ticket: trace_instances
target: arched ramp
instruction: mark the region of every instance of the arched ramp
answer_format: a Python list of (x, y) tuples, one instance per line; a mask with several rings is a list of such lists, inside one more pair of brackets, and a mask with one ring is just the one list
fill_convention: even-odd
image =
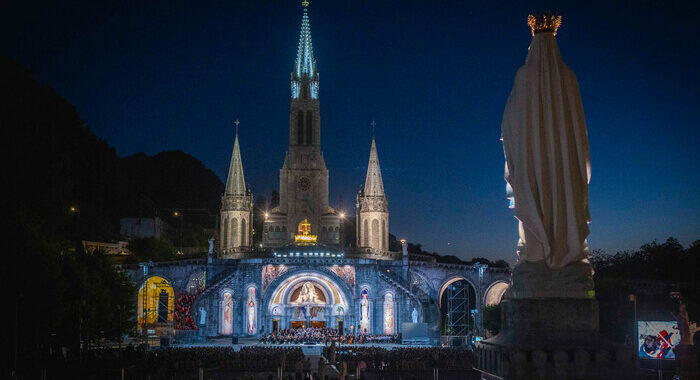
[(496, 281), (489, 286), (486, 291), (484, 295), (484, 306), (491, 306), (496, 305), (500, 303), (505, 293), (511, 285), (507, 282), (503, 281)]

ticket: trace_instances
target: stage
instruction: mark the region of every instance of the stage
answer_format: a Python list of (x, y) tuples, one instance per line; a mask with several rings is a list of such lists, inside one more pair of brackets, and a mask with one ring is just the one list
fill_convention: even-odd
[[(257, 346), (273, 348), (278, 347), (282, 348), (287, 347), (301, 347), (304, 352), (317, 350), (320, 352), (324, 347), (330, 347), (330, 345), (325, 345), (321, 343), (315, 344), (264, 344), (256, 337), (240, 337), (237, 344), (231, 344), (231, 338), (214, 338), (208, 339), (204, 342), (174, 344), (170, 347), (177, 348), (206, 347), (233, 347), (237, 352), (243, 347)], [(415, 345), (391, 343), (365, 343), (361, 344), (351, 344), (337, 345), (338, 349), (351, 349), (354, 347), (380, 347), (389, 350), (400, 348), (419, 347), (438, 347), (431, 345)]]

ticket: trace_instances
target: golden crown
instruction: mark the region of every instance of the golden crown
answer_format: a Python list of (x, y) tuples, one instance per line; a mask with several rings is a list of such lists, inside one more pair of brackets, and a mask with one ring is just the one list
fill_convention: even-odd
[(562, 16), (555, 13), (547, 12), (540, 14), (528, 15), (528, 24), (530, 27), (532, 32), (532, 36), (539, 33), (548, 32), (552, 32), (555, 36), (558, 29), (561, 25), (562, 20)]

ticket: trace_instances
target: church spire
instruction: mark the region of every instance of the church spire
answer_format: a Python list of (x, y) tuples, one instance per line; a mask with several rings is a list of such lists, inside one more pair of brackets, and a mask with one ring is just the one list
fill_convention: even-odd
[(305, 100), (312, 99), (318, 99), (318, 92), (319, 88), (318, 73), (313, 53), (313, 49), (308, 11), (308, 2), (306, 0), (301, 4), (304, 6), (300, 31), (300, 35), (298, 45), (298, 49), (291, 81), (292, 99), (298, 99), (300, 98)]
[(374, 197), (383, 197), (385, 196), (383, 184), (375, 139), (373, 135), (368, 167), (366, 176), (366, 180), (364, 190), (364, 195)]
[(225, 192), (226, 195), (246, 195), (246, 190), (241, 156), (238, 138), (238, 124), (241, 123), (237, 120), (235, 121), (236, 127), (236, 133), (233, 150), (231, 158)]
[(298, 48), (297, 57), (295, 61), (296, 76), (300, 79), (303, 75), (307, 75), (311, 78), (313, 78), (315, 74), (315, 67), (316, 63), (314, 59), (312, 42), (308, 12), (307, 8), (308, 2), (305, 2), (302, 19)]

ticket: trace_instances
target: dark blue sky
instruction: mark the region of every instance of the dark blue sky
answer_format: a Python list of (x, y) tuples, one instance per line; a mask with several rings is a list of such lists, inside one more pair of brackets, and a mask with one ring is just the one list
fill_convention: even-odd
[[(565, 62), (577, 73), (586, 114), (592, 159), (590, 247), (612, 251), (637, 248), (640, 244), (674, 235), (685, 245), (700, 237), (699, 90), (699, 2), (617, 1), (507, 1), (495, 2), (441, 1), (348, 1), (312, 0), (309, 8), (315, 55), (320, 73), (322, 146), (330, 175), (331, 203), (336, 206), (341, 195), (347, 210), (354, 205), (354, 194), (364, 180), (371, 135), (370, 121), (375, 118), (378, 148), (390, 207), (390, 232), (442, 253), (514, 260), (518, 225), (507, 205), (504, 191), (502, 146), (499, 140), (501, 117), (516, 71), (524, 62), (531, 36), (525, 18), (532, 11), (556, 9), (564, 15), (563, 24), (557, 36)], [(29, 4), (4, 9), (0, 29), (3, 52), (31, 70), (40, 82), (52, 87), (74, 105), (92, 130), (124, 155), (180, 149), (199, 158), (224, 181), (234, 137), (233, 120), (241, 120), (240, 139), (246, 178), (256, 195), (278, 188), (279, 173), (288, 141), (289, 81), (297, 46), (302, 9), (299, 1), (154, 1), (64, 2), (51, 5)]]

